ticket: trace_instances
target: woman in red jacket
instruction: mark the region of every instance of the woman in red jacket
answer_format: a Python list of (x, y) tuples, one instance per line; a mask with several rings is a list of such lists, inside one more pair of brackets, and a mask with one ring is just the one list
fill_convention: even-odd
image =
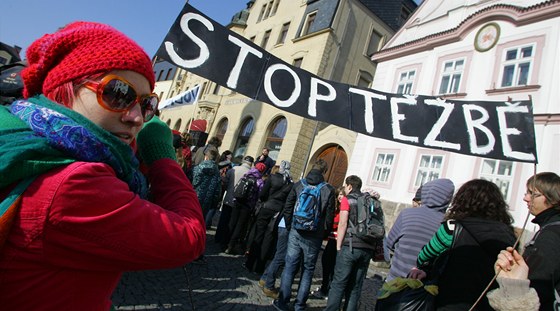
[[(175, 159), (171, 130), (154, 115), (159, 99), (152, 92), (155, 81), (150, 58), (136, 43), (110, 26), (88, 22), (75, 22), (34, 42), (27, 50), (28, 66), (22, 74), (25, 99), (0, 109), (0, 210), (3, 214), (0, 220), (0, 304), (4, 310), (110, 310), (110, 297), (123, 271), (178, 267), (193, 260), (203, 252), (206, 237), (201, 209), (194, 191)], [(146, 170), (145, 175), (140, 172), (136, 149)]]

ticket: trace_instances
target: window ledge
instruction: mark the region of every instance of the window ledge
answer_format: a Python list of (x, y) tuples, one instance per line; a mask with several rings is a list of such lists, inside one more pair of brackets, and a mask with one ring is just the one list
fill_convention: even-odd
[(516, 92), (532, 91), (540, 89), (541, 85), (525, 85), (525, 86), (505, 87), (504, 88), (492, 89), (486, 90), (485, 92), (490, 95), (493, 94), (498, 94)]
[(439, 94), (435, 96), (438, 96), (440, 98), (446, 99), (463, 98), (467, 96), (467, 93), (449, 93), (447, 94)]

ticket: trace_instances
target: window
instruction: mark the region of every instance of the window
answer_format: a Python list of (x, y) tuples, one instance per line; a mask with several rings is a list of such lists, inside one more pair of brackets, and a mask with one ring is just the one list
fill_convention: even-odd
[(294, 59), (293, 64), (294, 67), (301, 68), (303, 60), (303, 58), (296, 58), (298, 59)]
[(311, 32), (313, 24), (314, 24), (317, 12), (313, 12), (313, 13), (308, 14), (306, 19), (304, 25), (302, 32), (302, 36), (309, 34)]
[(274, 160), (278, 160), (278, 155), (282, 146), (283, 140), (285, 135), (287, 131), (287, 122), (286, 118), (282, 117), (271, 124), (265, 145), (269, 150), (269, 156)]
[(267, 30), (264, 34), (263, 38), (262, 39), (261, 46), (262, 48), (266, 48), (266, 46), (270, 37), (271, 31), (272, 30)]
[(250, 41), (254, 43), (256, 38), (256, 36), (252, 36), (251, 38), (250, 36)]
[(438, 94), (455, 94), (459, 92), (459, 88), (464, 68), (465, 63), (465, 59), (458, 59), (445, 62), (443, 65), (441, 76), (441, 80)]
[(490, 181), (496, 184), (500, 189), (506, 201), (510, 194), (510, 186), (512, 183), (513, 177), (513, 162), (501, 160), (483, 159), (480, 172), (480, 178)]
[(401, 10), (399, 18), (399, 26), (405, 25), (404, 24), (410, 15), (410, 11), (405, 7), (403, 7), (405, 6), (401, 7)]
[(217, 95), (219, 94), (220, 86), (221, 85), (216, 84), (213, 91), (213, 95)]
[(276, 14), (280, 1), (281, 0), (277, 0), (274, 2), (273, 0), (274, 5), (273, 3), (273, 8), (270, 14), (270, 16), (274, 16)]
[(412, 90), (413, 85), (416, 71), (415, 70), (411, 70), (409, 71), (401, 72), (399, 76), (398, 84), (396, 93), (400, 94), (410, 94)]
[(171, 73), (173, 69), (174, 68), (169, 68), (165, 78), (165, 80), (169, 80)]
[(237, 139), (236, 144), (234, 149), (234, 153), (233, 157), (240, 156), (244, 157), (246, 155), (246, 151), (248, 143), (253, 131), (254, 125), (254, 118), (247, 118), (243, 123)]
[(285, 41), (287, 37), (287, 34), (289, 29), (290, 23), (286, 23), (282, 26), (278, 39), (277, 44), (283, 44)]
[(395, 153), (378, 153), (377, 156), (373, 173), (371, 181), (375, 182), (384, 183), (388, 183), (394, 163), (395, 159)]
[(157, 81), (160, 81), (164, 71), (162, 70), (161, 70), (158, 76)]
[(223, 140), (228, 128), (228, 120), (227, 118), (223, 118), (219, 123), (217, 127), (217, 131), (215, 136), (218, 137), (223, 143)]
[(263, 17), (263, 20), (268, 18), (270, 15), (271, 9), (272, 11), (273, 1), (272, 1), (267, 5), (267, 9), (266, 12)]
[(443, 156), (439, 155), (421, 155), (420, 161), (418, 167), (414, 184), (414, 188), (418, 188), (427, 182), (440, 178), (442, 170), (443, 164)]
[(367, 55), (370, 56), (374, 53), (378, 51), (380, 48), (381, 43), (382, 39), (383, 36), (375, 31), (376, 30), (372, 30), (372, 34), (371, 34), (367, 49)]
[(505, 50), (503, 54), (501, 87), (510, 87), (528, 85), (529, 79), (531, 72), (534, 55), (534, 45), (528, 45)]
[(265, 4), (261, 9), (260, 14), (259, 12), (259, 16), (257, 20), (257, 23), (261, 21), (263, 18), (264, 14), (266, 10), (267, 4)]
[(358, 80), (357, 86), (365, 88), (370, 88), (371, 84), (373, 80), (373, 76), (370, 74), (366, 72), (361, 71)]

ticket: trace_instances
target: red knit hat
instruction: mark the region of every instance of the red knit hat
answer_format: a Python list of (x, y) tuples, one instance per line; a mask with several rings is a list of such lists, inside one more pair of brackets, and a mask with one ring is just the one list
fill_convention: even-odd
[(24, 83), (23, 97), (27, 98), (41, 93), (47, 94), (54, 89), (66, 83), (83, 77), (102, 73), (114, 70), (127, 70), (134, 71), (146, 77), (152, 90), (154, 88), (155, 78), (152, 65), (150, 59), (143, 49), (130, 38), (108, 25), (97, 23), (80, 21), (71, 23), (54, 33), (45, 35), (31, 44), (26, 53), (29, 66), (21, 72)]
[(260, 162), (255, 164), (255, 168), (260, 172), (263, 173), (266, 169), (266, 165)]

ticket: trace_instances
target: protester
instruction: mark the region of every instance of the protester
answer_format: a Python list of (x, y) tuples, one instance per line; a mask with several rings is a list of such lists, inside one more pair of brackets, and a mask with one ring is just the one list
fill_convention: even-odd
[(266, 166), (262, 163), (258, 163), (246, 173), (243, 177), (254, 178), (256, 181), (256, 185), (248, 199), (243, 201), (234, 198), (234, 207), (233, 207), (229, 224), (229, 229), (231, 236), (228, 246), (225, 252), (232, 255), (243, 255), (247, 249), (245, 238), (246, 237), (250, 216), (257, 203), (259, 194), (263, 187), (264, 182), (262, 178), (262, 173), (266, 170)]
[[(345, 178), (345, 189), (346, 197), (342, 198), (340, 209), (340, 218), (338, 226), (336, 249), (337, 249), (337, 256), (333, 279), (331, 283), (331, 287), (328, 293), (328, 301), (325, 311), (336, 311), (340, 310), (343, 297), (345, 298), (343, 310), (357, 310), (362, 288), (363, 282), (366, 276), (371, 258), (375, 249), (375, 245), (352, 235), (352, 228), (350, 222), (357, 225), (358, 221), (357, 210), (359, 205), (358, 198), (364, 195), (361, 193), (362, 181), (357, 175), (351, 175)], [(365, 204), (361, 206), (370, 206)]]
[(254, 231), (255, 233), (251, 243), (245, 265), (248, 270), (261, 274), (264, 272), (265, 264), (270, 257), (274, 250), (274, 246), (276, 243), (276, 221), (279, 215), (283, 210), (285, 201), (293, 185), (293, 182), (290, 175), (290, 162), (283, 160), (280, 166), (274, 166), (269, 177), (265, 181), (262, 191), (260, 192), (259, 199), (263, 202), (263, 206), (260, 210), (256, 219)]
[(528, 179), (526, 184), (527, 190), (524, 197), (526, 203), (531, 214), (535, 216), (532, 222), (538, 224), (540, 229), (526, 246), (523, 256), (529, 268), (529, 273), (528, 277), (531, 282), (531, 287), (535, 288), (539, 296), (541, 306), (539, 310), (552, 310), (553, 306), (559, 307), (560, 303), (560, 261), (557, 259), (560, 258), (560, 177), (556, 174), (552, 172), (541, 172)]
[(278, 299), (273, 300), (273, 306), (279, 310), (288, 310), (291, 297), (291, 289), (295, 276), (303, 258), (303, 263), (299, 287), (295, 303), (295, 310), (304, 310), (306, 306), (306, 302), (308, 298), (314, 271), (319, 252), (320, 252), (323, 239), (327, 237), (334, 220), (334, 189), (330, 184), (326, 183), (323, 175), (327, 172), (328, 168), (327, 164), (323, 159), (319, 159), (314, 163), (312, 168), (305, 178), (305, 183), (315, 187), (325, 182), (320, 191), (319, 203), (320, 210), (317, 231), (307, 231), (295, 229), (293, 221), (294, 208), (298, 200), (299, 194), (304, 190), (305, 185), (301, 180), (295, 183), (286, 201), (284, 209), (284, 217), (286, 224), (286, 228), (289, 232), (287, 251), (284, 270), (282, 274)]
[(492, 308), (497, 311), (534, 311), (539, 310), (540, 305), (538, 296), (534, 288), (530, 288), (530, 281), (528, 278), (529, 268), (521, 255), (510, 246), (506, 250), (501, 251), (495, 264), (495, 271), (498, 276), (497, 281), (500, 287), (487, 293), (487, 297)]
[(192, 153), (191, 149), (192, 145), (192, 137), (189, 132), (184, 132), (181, 134), (182, 152), (182, 156), (183, 160), (182, 162), (183, 166), (182, 167), (188, 179), (192, 182), (193, 177), (192, 174)]
[(322, 279), (321, 286), (316, 288), (316, 290), (311, 292), (312, 297), (320, 299), (327, 299), (328, 294), (334, 271), (336, 261), (337, 251), (336, 243), (338, 226), (340, 215), (340, 204), (345, 195), (344, 188), (343, 186), (335, 189), (335, 195), (336, 199), (335, 204), (335, 215), (332, 229), (329, 234), (326, 244), (321, 257), (322, 269)]
[(234, 188), (240, 179), (251, 169), (254, 159), (254, 158), (250, 156), (244, 157), (241, 165), (236, 166), (227, 172), (224, 180), (223, 187), (226, 191), (222, 202), (221, 211), (215, 235), (215, 242), (220, 244), (222, 252), (226, 250), (230, 240), (231, 236), (229, 228), (229, 224), (233, 208), (235, 205), (233, 194)]
[(391, 266), (386, 281), (389, 281), (397, 277), (406, 278), (411, 268), (415, 267), (418, 254), (423, 246), (428, 243), (431, 238), (438, 228), (443, 218), (454, 191), (454, 186), (452, 181), (448, 179), (438, 179), (425, 183), (422, 188), (422, 205), (417, 208), (409, 208), (405, 209), (400, 213), (386, 238), (386, 245), (388, 252), (392, 252)]
[(261, 155), (257, 156), (255, 161), (255, 165), (257, 163), (262, 163), (266, 165), (266, 169), (264, 173), (263, 172), (263, 176), (267, 176), (269, 175), (272, 168), (276, 163), (276, 161), (269, 157), (269, 149), (265, 147), (265, 148), (262, 149), (262, 151)]
[(420, 186), (417, 190), (413, 199), (412, 200), (412, 207), (418, 207), (420, 206), (422, 202), (421, 201), (421, 196), (422, 186)]
[[(110, 310), (111, 296), (123, 271), (170, 268), (183, 265), (198, 257), (203, 251), (206, 239), (201, 209), (194, 190), (176, 161), (170, 129), (153, 114), (157, 107), (157, 96), (152, 93), (155, 81), (151, 60), (136, 43), (110, 26), (89, 22), (74, 22), (52, 34), (47, 34), (33, 43), (27, 50), (28, 67), (22, 73), (25, 100), (0, 108), (0, 189), (1, 205), (9, 209), (2, 215), (0, 253), (0, 299), (2, 310)], [(146, 169), (147, 178), (141, 174), (135, 153), (136, 147)]]
[(216, 164), (216, 160), (218, 157), (218, 153), (213, 149), (208, 148), (206, 152), (204, 160), (193, 169), (193, 186), (197, 194), (198, 199), (200, 203), (205, 220), (206, 229), (209, 230), (211, 227), (213, 217), (218, 207), (218, 204), (220, 200), (221, 190), (221, 179), (220, 172)]
[[(428, 244), (424, 246), (418, 256), (417, 266), (424, 271), (430, 271), (434, 266), (434, 261), (439, 256), (447, 256), (446, 262), (434, 268), (441, 269), (438, 281), (438, 294), (436, 298), (436, 307), (448, 310), (468, 310), (477, 300), (494, 276), (494, 265), (495, 259), (502, 249), (514, 245), (516, 239), (512, 225), (513, 220), (508, 211), (508, 207), (498, 186), (492, 182), (481, 179), (474, 179), (461, 186), (452, 200), (451, 206), (444, 219), (443, 223)], [(476, 306), (476, 310), (493, 310), (484, 296)], [(425, 273), (415, 269), (411, 273), (412, 278), (424, 279)]]
[(281, 212), (278, 217), (280, 218), (277, 228), (277, 239), (274, 256), (272, 260), (265, 270), (259, 281), (259, 285), (262, 289), (265, 295), (274, 299), (278, 299), (278, 290), (275, 286), (276, 278), (278, 277), (281, 270), (285, 266), (285, 262), (288, 240), (288, 232), (286, 229), (284, 217)]
[(217, 149), (221, 146), (222, 140), (218, 137), (215, 136), (208, 140), (208, 141), (206, 145), (197, 149), (193, 157), (193, 166), (195, 166), (199, 164), (204, 160), (204, 155), (208, 149), (214, 149), (219, 155), (219, 150)]

